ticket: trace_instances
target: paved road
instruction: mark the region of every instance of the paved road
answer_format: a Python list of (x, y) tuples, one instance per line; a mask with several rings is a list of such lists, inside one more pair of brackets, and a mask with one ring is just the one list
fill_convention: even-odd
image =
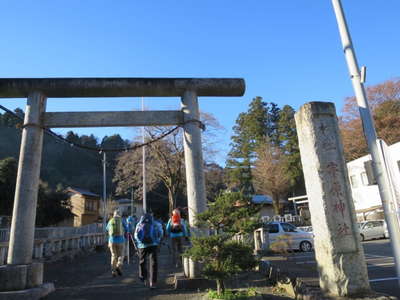
[[(367, 265), (371, 288), (376, 291), (399, 297), (400, 299), (400, 289), (398, 281), (396, 279), (396, 274), (391, 246), (389, 239), (382, 239), (380, 240), (375, 240), (362, 242), (364, 249)], [(314, 253), (315, 252), (305, 253), (300, 252), (295, 254), (295, 258), (294, 260), (297, 265), (309, 265), (311, 266), (316, 264)]]
[[(109, 251), (91, 252), (73, 259), (66, 259), (51, 263), (46, 263), (44, 271), (44, 282), (53, 282), (57, 290), (43, 299), (49, 300), (68, 299), (89, 300), (110, 300), (112, 299), (123, 300), (127, 299), (132, 300), (184, 300), (189, 299), (193, 300), (202, 298), (203, 293), (196, 291), (174, 290), (173, 275), (179, 270), (172, 265), (171, 260), (166, 247), (163, 247), (159, 259), (159, 273), (158, 288), (155, 290), (150, 290), (144, 286), (138, 279), (137, 264), (138, 262), (136, 257), (131, 265), (125, 265), (123, 269), (123, 277), (112, 278), (109, 265), (110, 259)], [(231, 284), (238, 287), (256, 286), (266, 299), (275, 300), (289, 300), (291, 299), (281, 295), (271, 295), (275, 293), (272, 287), (266, 286), (265, 276), (258, 272), (254, 278), (246, 278), (237, 282), (233, 281)]]

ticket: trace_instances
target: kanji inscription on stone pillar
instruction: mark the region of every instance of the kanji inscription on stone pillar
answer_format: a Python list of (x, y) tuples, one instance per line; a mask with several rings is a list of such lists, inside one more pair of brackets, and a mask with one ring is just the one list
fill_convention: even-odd
[(314, 242), (317, 262), (320, 275), (320, 285), (325, 292), (334, 296), (349, 296), (369, 291), (369, 285), (366, 265), (357, 227), (354, 205), (352, 200), (348, 176), (343, 154), (343, 149), (340, 137), (334, 103), (322, 102), (310, 102), (302, 106), (295, 116), (302, 162), (311, 217), (315, 237)]

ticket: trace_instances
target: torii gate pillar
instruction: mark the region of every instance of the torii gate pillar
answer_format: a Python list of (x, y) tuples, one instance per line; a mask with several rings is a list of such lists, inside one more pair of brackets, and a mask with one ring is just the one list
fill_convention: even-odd
[[(182, 110), (184, 114), (184, 122), (189, 122), (184, 125), (184, 144), (185, 162), (187, 189), (189, 223), (192, 234), (197, 235), (200, 233), (198, 228), (195, 225), (197, 214), (205, 211), (206, 207), (205, 184), (203, 166), (202, 146), (201, 139), (200, 118), (197, 95), (195, 91), (188, 90), (184, 94), (181, 101), (182, 106)], [(194, 261), (189, 261), (189, 272), (190, 278), (195, 278), (199, 276), (200, 270), (198, 266)]]
[(43, 115), (45, 111), (46, 103), (46, 98), (41, 92), (32, 92), (28, 96), (23, 129), (17, 178), (12, 221), (10, 235), (9, 248), (7, 260), (7, 265), (0, 269), (1, 280), (2, 286), (0, 290), (21, 290), (43, 284), (43, 264), (39, 263), (32, 263), (32, 258), (37, 201), (43, 140)]

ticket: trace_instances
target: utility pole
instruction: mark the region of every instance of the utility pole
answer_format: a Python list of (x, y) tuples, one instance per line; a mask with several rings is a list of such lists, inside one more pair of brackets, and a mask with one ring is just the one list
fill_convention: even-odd
[[(143, 213), (147, 213), (147, 201), (146, 192), (147, 194), (146, 185), (146, 146), (143, 146), (142, 149), (142, 165), (143, 183), (142, 181), (143, 189)], [(145, 143), (145, 128), (143, 125), (142, 130), (142, 142)], [(142, 96), (142, 111), (144, 111), (144, 99)]]
[(133, 216), (134, 214), (134, 189), (132, 186), (131, 191), (131, 210), (130, 215)]
[(104, 207), (103, 214), (103, 230), (105, 230), (106, 226), (107, 207), (106, 200), (106, 152), (104, 151), (100, 151), (100, 153), (103, 153), (103, 157), (102, 161), (103, 165), (103, 209)]
[(389, 231), (396, 269), (398, 279), (400, 279), (400, 225), (397, 216), (397, 205), (395, 205), (395, 199), (391, 187), (388, 174), (382, 159), (383, 155), (378, 141), (372, 117), (369, 108), (363, 83), (364, 79), (360, 72), (352, 42), (348, 29), (342, 6), (340, 0), (332, 0), (333, 7), (335, 12), (340, 34), (344, 52), (356, 97), (363, 126), (364, 133), (372, 159), (374, 174), (377, 180), (380, 195), (385, 215), (387, 226)]

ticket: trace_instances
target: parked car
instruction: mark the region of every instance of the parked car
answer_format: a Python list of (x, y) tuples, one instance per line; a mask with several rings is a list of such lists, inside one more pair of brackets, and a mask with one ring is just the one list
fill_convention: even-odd
[(359, 223), (359, 228), (361, 239), (362, 241), (381, 238), (385, 238), (388, 237), (388, 233), (384, 232), (387, 231), (386, 222), (383, 220), (375, 220), (373, 221), (366, 221)]
[(390, 237), (386, 222), (385, 223), (384, 237), (386, 238), (389, 238)]
[(268, 229), (269, 235), (269, 239), (271, 246), (275, 242), (281, 241), (285, 241), (289, 247), (288, 251), (289, 250), (298, 250), (306, 252), (313, 250), (313, 234), (309, 232), (302, 231), (295, 226), (289, 223), (281, 222), (271, 222), (264, 225)]
[(300, 226), (302, 227), (297, 227), (298, 230), (299, 228), (299, 230), (311, 233), (313, 233), (313, 229), (312, 226)]

